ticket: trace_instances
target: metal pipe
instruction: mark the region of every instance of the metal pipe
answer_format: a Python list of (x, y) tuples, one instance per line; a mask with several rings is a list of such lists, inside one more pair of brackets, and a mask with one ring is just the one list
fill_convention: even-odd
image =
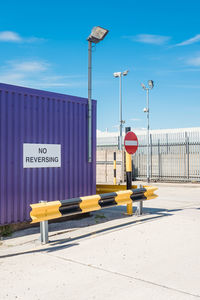
[[(47, 244), (49, 242), (48, 235), (48, 222), (49, 221), (45, 220), (41, 222), (40, 223), (40, 238), (41, 244)], [(46, 204), (48, 202), (46, 201), (40, 201), (40, 203), (42, 203)]]
[(114, 176), (113, 184), (116, 185), (117, 181), (116, 180), (116, 152), (114, 152), (114, 160), (113, 164)]
[(119, 98), (120, 102), (120, 137), (119, 146), (119, 150), (122, 150), (122, 121), (123, 123), (122, 118), (122, 73), (120, 74), (119, 83), (119, 94), (120, 100)]
[(148, 184), (150, 180), (149, 175), (149, 90), (147, 87), (146, 91), (147, 89), (147, 182)]
[(90, 41), (88, 41), (88, 162), (92, 162), (92, 50), (92, 42)]

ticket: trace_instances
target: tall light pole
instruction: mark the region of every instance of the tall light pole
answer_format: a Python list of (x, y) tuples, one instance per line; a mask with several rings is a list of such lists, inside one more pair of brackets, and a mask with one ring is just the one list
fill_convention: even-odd
[(142, 88), (147, 92), (147, 105), (144, 109), (143, 111), (146, 113), (147, 113), (147, 181), (149, 184), (150, 180), (150, 176), (149, 173), (150, 175), (149, 168), (149, 90), (153, 89), (154, 85), (154, 84), (153, 80), (148, 80), (148, 87), (146, 87), (142, 82), (141, 84)]
[(87, 38), (88, 44), (88, 162), (92, 162), (92, 43), (96, 44), (100, 42), (100, 41), (104, 39), (108, 32), (108, 30), (103, 28), (99, 26), (97, 26), (93, 28), (91, 33), (89, 37)]
[(113, 73), (113, 74), (115, 78), (119, 77), (119, 95), (120, 111), (119, 109), (120, 113), (119, 112), (120, 126), (119, 124), (120, 135), (118, 149), (121, 150), (122, 150), (122, 132), (123, 124), (126, 122), (122, 120), (122, 76), (126, 76), (127, 75), (129, 71), (127, 70), (123, 72), (117, 72)]

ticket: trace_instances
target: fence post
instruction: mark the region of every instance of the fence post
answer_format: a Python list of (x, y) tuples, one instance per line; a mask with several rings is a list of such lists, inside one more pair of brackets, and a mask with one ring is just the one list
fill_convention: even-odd
[[(48, 235), (48, 221), (44, 221), (40, 222), (40, 238), (41, 244), (47, 244), (49, 242)], [(47, 203), (47, 201), (40, 201), (40, 203)]]
[(187, 178), (189, 181), (189, 137), (186, 137), (186, 145), (187, 149), (186, 147), (187, 155)]
[(108, 172), (107, 159), (107, 148), (105, 151), (105, 159), (106, 163), (105, 170), (105, 174), (106, 178), (105, 179), (107, 180), (105, 180), (107, 184), (108, 178)]
[(151, 180), (152, 178), (152, 164), (153, 166), (152, 161), (152, 134), (150, 134), (150, 159), (151, 163), (150, 161), (151, 166), (150, 177)]
[(161, 165), (160, 150), (160, 139), (158, 139), (158, 176), (160, 181), (161, 173)]
[(114, 160), (113, 165), (114, 175), (114, 179), (113, 182), (115, 186), (117, 182), (116, 179), (116, 152), (114, 152)]

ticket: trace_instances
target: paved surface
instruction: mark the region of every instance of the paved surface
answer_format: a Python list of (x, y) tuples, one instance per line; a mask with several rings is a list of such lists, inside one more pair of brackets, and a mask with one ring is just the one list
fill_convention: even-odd
[(50, 224), (50, 243), (46, 246), (41, 246), (38, 240), (39, 236), (39, 228), (33, 228), (15, 233), (11, 238), (1, 241), (0, 252), (0, 299), (46, 300), (65, 299), (69, 300), (112, 299), (160, 299), (200, 299), (200, 185), (176, 185), (158, 184), (158, 198), (144, 203), (144, 216), (125, 216), (125, 207), (117, 207), (93, 213), (91, 217), (80, 220), (54, 224)]

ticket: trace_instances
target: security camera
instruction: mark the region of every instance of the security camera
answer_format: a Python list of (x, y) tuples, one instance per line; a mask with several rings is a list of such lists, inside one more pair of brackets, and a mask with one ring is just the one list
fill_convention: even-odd
[(145, 108), (143, 110), (144, 113), (148, 112), (148, 110), (149, 109)]
[(148, 84), (151, 89), (154, 87), (154, 81), (152, 80), (148, 80)]

